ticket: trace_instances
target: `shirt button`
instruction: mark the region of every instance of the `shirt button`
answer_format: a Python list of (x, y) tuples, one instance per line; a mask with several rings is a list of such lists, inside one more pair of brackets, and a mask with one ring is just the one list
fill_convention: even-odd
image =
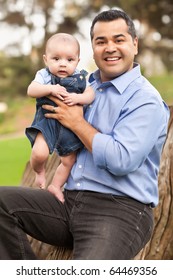
[(75, 184), (78, 186), (76, 187), (80, 187), (80, 183)]
[(80, 170), (82, 167), (82, 165), (77, 166), (79, 167)]
[(101, 88), (100, 87), (99, 92), (102, 92), (104, 90)]

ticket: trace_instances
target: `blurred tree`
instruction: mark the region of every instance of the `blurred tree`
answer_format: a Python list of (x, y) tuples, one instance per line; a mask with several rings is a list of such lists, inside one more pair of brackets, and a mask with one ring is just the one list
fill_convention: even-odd
[(33, 79), (34, 75), (34, 69), (30, 67), (30, 58), (28, 57), (23, 56), (19, 58), (17, 57), (1, 57), (1, 61), (0, 80), (0, 100), (3, 101), (7, 101), (13, 100), (12, 98), (19, 96), (26, 96), (27, 87), (31, 81), (31, 76)]
[[(173, 66), (170, 62), (173, 58), (172, 48), (173, 44), (173, 31), (172, 27), (173, 15), (173, 4), (172, 0), (128, 0), (130, 1), (122, 0), (67, 0), (0, 0), (0, 26), (5, 23), (12, 27), (20, 29), (21, 27), (26, 28), (21, 39), (16, 42), (15, 46), (22, 54), (22, 39), (24, 44), (28, 46), (32, 61), (36, 63), (39, 68), (42, 64), (42, 58), (39, 53), (43, 53), (44, 43), (51, 34), (57, 32), (66, 32), (74, 34), (75, 32), (79, 30), (78, 22), (82, 19), (91, 18), (99, 11), (105, 9), (118, 7), (125, 10), (136, 22), (140, 29), (139, 33), (140, 45), (140, 52), (143, 57), (144, 65), (146, 68), (151, 67), (145, 62), (151, 60), (150, 65), (155, 65), (153, 62), (154, 56), (156, 61), (156, 68), (161, 67), (164, 69), (172, 70)], [(9, 52), (9, 45), (15, 45), (11, 42), (6, 48), (6, 52)]]
[(138, 0), (94, 0), (96, 1), (88, 0), (75, 0), (71, 1), (67, 0), (63, 1), (59, 0), (0, 0), (1, 10), (1, 21), (5, 21), (11, 25), (20, 26), (24, 25), (28, 27), (31, 32), (35, 29), (35, 16), (40, 14), (44, 17), (45, 23), (45, 34), (51, 33), (51, 25), (55, 24), (53, 33), (58, 30), (60, 22), (62, 27), (67, 29), (73, 33), (76, 29), (78, 20), (84, 17), (91, 17), (93, 12), (98, 12), (103, 6), (112, 7), (120, 7), (129, 13), (132, 17), (137, 19), (141, 22), (148, 23), (151, 29), (155, 29), (161, 34), (162, 38), (166, 38), (173, 39), (173, 29), (171, 28), (173, 19), (173, 4), (172, 0), (146, 0), (142, 1)]

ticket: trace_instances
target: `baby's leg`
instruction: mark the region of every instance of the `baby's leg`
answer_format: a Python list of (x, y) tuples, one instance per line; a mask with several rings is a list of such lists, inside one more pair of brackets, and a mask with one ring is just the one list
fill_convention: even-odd
[(30, 162), (33, 169), (36, 172), (35, 185), (41, 188), (45, 188), (46, 179), (45, 176), (45, 168), (46, 164), (49, 154), (49, 149), (42, 134), (40, 133), (38, 133), (34, 144), (32, 150)]
[(76, 160), (76, 153), (71, 153), (71, 154), (67, 156), (61, 157), (61, 162), (56, 171), (51, 183), (48, 187), (48, 190), (52, 193), (63, 203), (64, 201), (64, 196), (62, 190), (63, 185), (64, 185), (67, 180), (70, 173), (72, 167)]

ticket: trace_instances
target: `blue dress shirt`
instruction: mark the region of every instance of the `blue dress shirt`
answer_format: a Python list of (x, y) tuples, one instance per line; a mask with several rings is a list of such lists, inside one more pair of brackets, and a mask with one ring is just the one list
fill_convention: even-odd
[(141, 73), (139, 64), (134, 63), (134, 68), (120, 76), (108, 82), (101, 83), (98, 69), (91, 77), (91, 85), (95, 91), (96, 95), (95, 101), (87, 107), (85, 114), (85, 119), (94, 127), (99, 131), (94, 137), (92, 147), (92, 154), (85, 147), (78, 154), (76, 162), (73, 167), (65, 188), (69, 190), (86, 190), (122, 196), (127, 196), (146, 204), (151, 204), (154, 208), (158, 203), (158, 175), (161, 153), (166, 136), (169, 117), (169, 109), (158, 92)]

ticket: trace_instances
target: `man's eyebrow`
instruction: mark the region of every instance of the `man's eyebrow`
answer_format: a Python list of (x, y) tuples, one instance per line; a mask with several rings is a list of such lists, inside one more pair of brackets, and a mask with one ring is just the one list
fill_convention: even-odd
[(123, 37), (127, 37), (123, 34), (118, 34), (113, 36), (114, 38)]
[(96, 40), (104, 40), (105, 38), (105, 36), (99, 36), (94, 39)]
[[(116, 34), (118, 35), (113, 35), (114, 38), (125, 37), (125, 35), (123, 34)], [(107, 37), (105, 36), (98, 36), (98, 38), (97, 36), (95, 40), (103, 40)]]

